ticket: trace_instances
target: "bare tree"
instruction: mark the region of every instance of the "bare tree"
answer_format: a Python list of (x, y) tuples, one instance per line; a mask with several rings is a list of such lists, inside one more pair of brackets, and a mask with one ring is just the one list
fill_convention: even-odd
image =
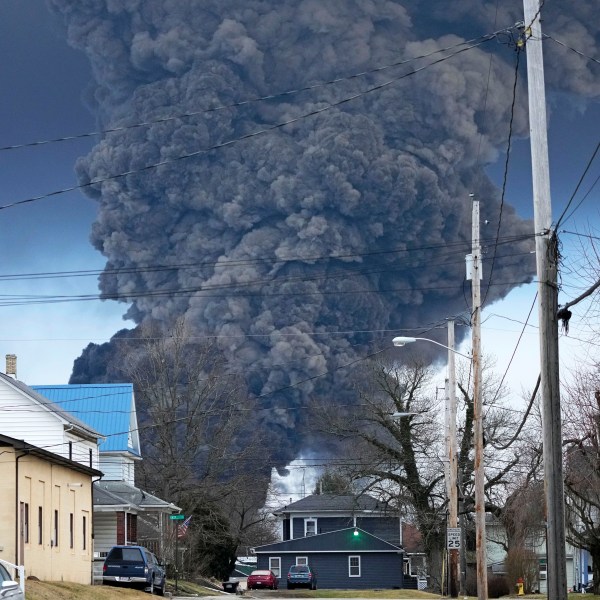
[[(347, 460), (346, 472), (349, 479), (362, 482), (363, 489), (375, 494), (403, 512), (419, 529), (428, 557), (433, 588), (441, 589), (442, 559), (445, 543), (447, 501), (444, 483), (444, 464), (446, 460), (442, 419), (442, 399), (438, 399), (432, 389), (433, 369), (416, 361), (409, 366), (391, 366), (379, 363), (371, 365), (369, 374), (361, 373), (359, 388), (361, 403), (342, 415), (335, 407), (325, 406), (320, 408), (321, 421), (327, 424), (326, 430), (347, 444), (348, 456), (357, 458)], [(486, 510), (499, 514), (506, 497), (514, 485), (513, 468), (518, 462), (518, 440), (510, 440), (517, 427), (518, 415), (502, 406), (502, 393), (488, 371), (484, 386), (486, 449)], [(459, 443), (460, 486), (465, 513), (473, 511), (473, 423), (472, 398), (466, 381), (460, 386), (464, 410)], [(394, 413), (406, 414), (394, 419)]]
[(129, 361), (125, 369), (133, 381), (141, 414), (141, 437), (145, 459), (136, 474), (144, 487), (184, 508), (186, 513), (193, 516), (189, 537), (196, 552), (196, 564), (209, 570), (209, 574), (222, 576), (234, 559), (238, 547), (252, 545), (252, 531), (264, 539), (260, 526), (265, 520), (261, 509), (264, 505), (270, 472), (264, 448), (251, 424), (255, 412), (252, 404), (244, 394), (244, 383), (237, 375), (226, 372), (221, 355), (213, 344), (196, 338), (181, 319), (167, 330), (155, 325), (146, 325), (143, 330), (144, 337), (140, 349), (128, 353)]
[(594, 593), (600, 593), (600, 363), (581, 367), (573, 373), (572, 382), (566, 386), (566, 397), (563, 406), (565, 417), (563, 421), (566, 452), (565, 478), (567, 539), (573, 546), (588, 550), (592, 559)]

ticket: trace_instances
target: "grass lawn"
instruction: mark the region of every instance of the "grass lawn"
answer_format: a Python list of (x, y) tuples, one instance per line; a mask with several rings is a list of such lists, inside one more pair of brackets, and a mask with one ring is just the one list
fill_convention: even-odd
[[(149, 600), (152, 596), (140, 591), (99, 585), (93, 586), (70, 583), (54, 582), (42, 582), (27, 580), (26, 585), (26, 600), (113, 600), (117, 597), (126, 600)], [(389, 600), (414, 600), (441, 599), (439, 595), (413, 590), (318, 590), (314, 591), (304, 590), (280, 590), (275, 592), (271, 591), (253, 592), (244, 594), (248, 600), (253, 597), (265, 600), (272, 596), (276, 596), (288, 598), (361, 598)], [(179, 591), (182, 595), (217, 596), (220, 592), (188, 582), (179, 582)], [(599, 595), (573, 593), (568, 595), (568, 600), (600, 600)], [(541, 600), (547, 597), (539, 594), (534, 595), (518, 596), (512, 594), (503, 598), (519, 600)], [(241, 597), (234, 594), (223, 594), (223, 600), (235, 600)], [(174, 591), (174, 581), (168, 581), (168, 591)], [(469, 596), (469, 600), (477, 600)]]

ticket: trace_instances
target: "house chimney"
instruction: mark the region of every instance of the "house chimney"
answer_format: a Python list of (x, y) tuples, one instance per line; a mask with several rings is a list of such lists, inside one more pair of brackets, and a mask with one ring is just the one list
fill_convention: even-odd
[(6, 375), (11, 376), (16, 379), (17, 373), (17, 356), (14, 354), (6, 354)]

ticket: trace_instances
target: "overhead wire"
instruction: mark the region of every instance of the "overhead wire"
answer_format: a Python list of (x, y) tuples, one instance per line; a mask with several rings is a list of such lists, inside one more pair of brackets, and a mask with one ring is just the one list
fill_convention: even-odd
[(103, 176), (90, 181), (19, 200), (0, 206), (0, 211), (31, 203), (70, 192), (89, 188), (93, 186), (123, 178), (131, 175), (140, 174), (160, 167), (206, 154), (215, 150), (219, 150), (249, 139), (255, 138), (317, 115), (387, 87), (403, 79), (410, 77), (462, 53), (473, 49), (495, 38), (493, 33), (487, 36), (481, 36), (480, 41), (467, 46), (449, 55), (436, 60), (424, 66), (357, 93), (308, 112), (275, 124), (220, 143), (214, 144), (196, 151), (165, 159), (137, 168), (111, 175)]
[[(292, 256), (285, 258), (275, 256), (269, 257), (192, 262), (186, 263), (162, 264), (88, 270), (60, 271), (29, 273), (0, 274), (0, 281), (12, 281), (77, 277), (108, 275), (137, 274), (176, 270), (196, 269), (210, 267), (215, 269), (259, 265), (265, 263), (270, 266), (291, 263), (312, 263), (320, 261), (358, 259), (414, 252), (421, 252), (440, 249), (447, 250), (456, 247), (458, 252), (467, 245), (468, 241), (462, 240), (428, 245), (349, 253), (300, 256)], [(535, 238), (533, 234), (503, 236), (501, 243), (508, 244)], [(481, 240), (485, 243), (485, 238)]]
[(558, 230), (563, 221), (565, 221), (572, 217), (573, 213), (579, 208), (584, 200), (585, 200), (600, 178), (600, 176), (596, 179), (591, 188), (569, 215), (567, 218), (565, 216), (569, 209), (582, 184), (597, 155), (600, 150), (600, 143), (599, 141), (578, 181), (576, 186), (559, 218), (556, 223), (554, 229)]
[(550, 35), (546, 34), (542, 34), (542, 38), (551, 40), (557, 44), (562, 46), (570, 50), (584, 58), (591, 61), (597, 63), (595, 64), (600, 64), (600, 60), (588, 55), (581, 51)]
[(520, 57), (521, 50), (517, 47), (516, 52), (513, 87), (512, 88), (512, 99), (511, 103), (507, 145), (505, 157), (504, 170), (501, 191), (500, 203), (496, 236), (496, 242), (493, 247), (493, 252), (488, 283), (483, 299), (481, 303), (481, 308), (485, 305), (488, 295), (493, 276), (496, 257), (498, 240), (500, 236), (503, 212), (507, 187), (509, 166), (512, 143), (514, 119), (517, 95), (517, 91)]
[[(35, 296), (24, 296), (14, 299), (0, 300), (0, 306), (25, 306), (49, 304), (60, 304), (72, 302), (84, 302), (100, 300), (120, 300), (127, 302), (139, 298), (176, 297), (193, 294), (195, 298), (233, 298), (297, 297), (330, 296), (334, 295), (345, 296), (360, 294), (385, 294), (405, 292), (417, 292), (421, 291), (434, 292), (460, 291), (461, 284), (443, 286), (427, 286), (396, 288), (387, 288), (371, 289), (367, 288), (348, 290), (332, 290), (260, 292), (228, 293), (200, 293), (204, 291), (202, 286), (186, 288), (169, 289), (157, 291), (92, 294), (66, 295), (56, 295), (43, 297)], [(517, 286), (531, 283), (535, 281), (528, 277), (523, 279), (497, 282), (489, 285), (500, 286)]]
[(284, 98), (304, 92), (314, 90), (374, 74), (401, 66), (466, 45), (482, 40), (490, 36), (495, 37), (500, 31), (460, 42), (419, 55), (349, 75), (305, 86), (230, 103), (196, 111), (191, 111), (122, 126), (108, 128), (92, 132), (88, 132), (49, 139), (4, 146), (0, 148), (0, 152), (51, 144), (105, 135), (150, 126), (221, 111), (238, 108), (256, 103)]

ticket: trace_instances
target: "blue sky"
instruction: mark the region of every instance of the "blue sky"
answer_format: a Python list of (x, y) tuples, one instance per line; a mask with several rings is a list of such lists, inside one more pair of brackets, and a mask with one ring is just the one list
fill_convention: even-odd
[[(53, 138), (69, 134), (94, 131), (94, 118), (83, 102), (84, 91), (92, 76), (86, 58), (67, 45), (62, 25), (53, 18), (40, 0), (10, 1), (0, 3), (0, 20), (2, 27), (0, 50), (6, 58), (0, 75), (4, 92), (0, 97), (0, 113), (2, 117), (3, 146)], [(2, 307), (3, 329), (0, 342), (1, 354), (13, 353), (18, 355), (18, 377), (28, 383), (67, 383), (74, 360), (88, 342), (106, 340), (124, 324), (121, 317), (125, 307), (112, 302), (89, 302)], [(95, 203), (79, 192), (73, 192), (58, 197), (0, 212), (0, 249), (4, 258), (2, 275), (101, 269), (105, 260), (88, 242), (90, 228), (96, 213)], [(0, 156), (0, 170), (3, 184), (1, 205), (76, 184), (74, 166), (76, 159), (92, 147), (93, 139), (3, 152)], [(4, 295), (58, 293), (97, 293), (96, 277), (84, 277), (23, 282), (4, 282)]]
[[(48, 13), (42, 0), (4, 0), (0, 5), (0, 48), (6, 60), (0, 75), (0, 82), (5, 93), (0, 98), (3, 144), (16, 144), (95, 130), (95, 121), (84, 101), (86, 87), (92, 78), (85, 56), (67, 46), (61, 24)], [(127, 307), (113, 302), (90, 301), (76, 303), (29, 305), (2, 307), (3, 329), (0, 339), (0, 352), (18, 354), (18, 378), (30, 384), (66, 383), (74, 360), (88, 342), (103, 342), (126, 324), (121, 317)], [(0, 212), (0, 249), (4, 258), (2, 275), (101, 269), (105, 259), (89, 244), (88, 237), (95, 214), (95, 203), (78, 191)], [(550, 142), (554, 216), (561, 212), (598, 140), (599, 102), (586, 107), (565, 96), (549, 98), (551, 119)], [(94, 139), (1, 152), (0, 160), (3, 185), (1, 205), (75, 184), (74, 162), (92, 147)], [(521, 331), (519, 323), (507, 320), (525, 321), (536, 287), (532, 285), (514, 291), (506, 300), (484, 311), (483, 347), (497, 356), (499, 372), (504, 371)], [(513, 148), (507, 197), (524, 217), (532, 217), (529, 151), (528, 140), (517, 140)], [(4, 295), (58, 293), (97, 293), (96, 277), (4, 282)], [(514, 389), (533, 387), (537, 373), (537, 332), (532, 326), (524, 335), (508, 380)], [(587, 222), (598, 223), (598, 192), (597, 188), (568, 223), (568, 229), (585, 229)], [(573, 339), (562, 341), (563, 356), (586, 354), (591, 347)], [(577, 308), (571, 330), (584, 336), (586, 327), (576, 318), (583, 315), (583, 308)], [(503, 156), (489, 171), (499, 184), (503, 169)], [(574, 252), (576, 237), (565, 239), (564, 253)], [(600, 171), (596, 164), (584, 192)], [(535, 311), (529, 322), (536, 325)], [(561, 296), (563, 302), (571, 297)]]

